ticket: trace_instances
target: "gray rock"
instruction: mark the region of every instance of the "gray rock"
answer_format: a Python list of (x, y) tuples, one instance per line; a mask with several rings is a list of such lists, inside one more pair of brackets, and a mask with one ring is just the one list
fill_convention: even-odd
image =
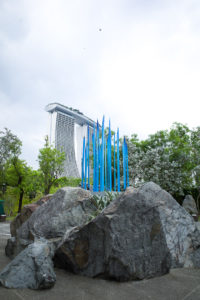
[(200, 231), (200, 222), (198, 222), (200, 221), (196, 222), (196, 225), (199, 231)]
[(14, 250), (16, 246), (16, 238), (14, 237), (10, 237), (12, 238), (8, 239), (7, 244), (5, 248), (5, 252), (6, 256), (11, 257), (15, 256), (14, 255)]
[(192, 263), (196, 268), (200, 268), (200, 248), (196, 248), (198, 249), (192, 253), (191, 256)]
[(36, 239), (41, 238), (49, 239), (61, 237), (66, 233), (66, 231), (70, 230), (74, 227), (79, 226), (85, 224), (90, 217), (93, 212), (96, 211), (96, 207), (93, 201), (93, 197), (90, 191), (84, 190), (80, 188), (66, 187), (65, 188), (59, 189), (51, 198), (36, 209), (31, 215), (16, 231), (16, 241), (13, 243), (12, 241), (8, 241), (9, 246), (6, 247), (10, 250), (5, 253), (10, 257), (13, 258)]
[(192, 215), (193, 214), (197, 215), (198, 213), (197, 206), (196, 208), (196, 203), (194, 199), (191, 195), (186, 195), (186, 196), (184, 200), (182, 205), (188, 213)]
[(40, 289), (44, 289), (52, 287), (55, 283), (56, 279), (56, 276), (54, 272), (52, 258), (55, 250), (53, 245), (44, 240), (42, 241), (38, 241), (30, 245), (23, 251), (12, 261), (6, 266), (0, 274), (0, 283), (4, 286), (8, 288), (21, 288)]
[(11, 236), (15, 237), (17, 234), (17, 230), (31, 215), (36, 209), (47, 201), (53, 196), (49, 194), (50, 195), (46, 195), (37, 201), (37, 202), (26, 205), (23, 207), (21, 213), (18, 214), (15, 218), (10, 224), (10, 228)]
[(159, 211), (162, 227), (165, 235), (167, 246), (170, 252), (171, 258), (171, 268), (182, 267), (195, 267), (195, 264), (190, 262), (191, 254), (197, 250), (200, 245), (200, 232), (196, 224), (193, 219), (186, 211), (183, 207), (179, 205), (175, 199), (168, 193), (155, 184), (150, 182), (146, 184), (140, 189), (139, 193), (141, 192), (145, 196), (146, 200), (151, 202), (153, 206), (156, 205)]
[(92, 277), (100, 276), (106, 278), (112, 278), (122, 281), (127, 280), (148, 278), (164, 274), (168, 272), (170, 268), (183, 267), (198, 267), (197, 263), (199, 255), (198, 249), (200, 246), (200, 233), (195, 223), (190, 215), (176, 202), (170, 194), (163, 190), (156, 184), (151, 182), (146, 184), (137, 190), (133, 190), (129, 189), (107, 207), (102, 213), (90, 222), (80, 228), (74, 228), (64, 236), (56, 252), (55, 261), (58, 266), (63, 267), (76, 273)]

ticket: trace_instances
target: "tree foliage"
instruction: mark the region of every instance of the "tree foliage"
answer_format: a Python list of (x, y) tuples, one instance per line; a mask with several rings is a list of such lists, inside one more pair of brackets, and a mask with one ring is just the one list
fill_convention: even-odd
[(13, 157), (18, 157), (21, 153), (21, 149), (22, 143), (17, 136), (12, 133), (9, 129), (5, 128), (4, 131), (0, 131), (0, 162), (5, 164), (7, 160)]
[[(137, 135), (133, 134), (130, 139), (126, 137), (128, 146), (129, 160), (129, 176), (130, 182), (135, 186), (139, 186), (143, 183), (149, 181), (153, 181), (172, 194), (179, 201), (185, 194), (191, 193), (196, 197), (198, 205), (200, 201), (200, 127), (191, 130), (186, 125), (179, 123), (174, 123), (172, 127), (168, 130), (162, 130), (150, 135), (147, 139), (140, 141)], [(16, 192), (18, 204), (18, 212), (22, 207), (22, 203), (24, 195), (33, 198), (37, 192), (41, 191), (45, 194), (49, 193), (51, 188), (54, 189), (59, 186), (68, 185), (77, 185), (81, 179), (69, 179), (61, 177), (64, 169), (65, 154), (49, 145), (48, 139), (46, 139), (44, 147), (40, 149), (38, 158), (39, 164), (39, 171), (33, 170), (20, 158), (22, 142), (9, 129), (5, 128), (0, 134), (0, 186), (4, 183), (11, 187)], [(122, 155), (120, 146), (120, 157)]]
[(9, 162), (9, 165), (7, 169), (6, 176), (6, 181), (9, 186), (16, 187), (17, 189), (19, 199), (18, 206), (18, 213), (21, 212), (22, 207), (22, 203), (25, 191), (27, 186), (26, 181), (28, 175), (29, 169), (24, 161), (19, 159), (20, 158), (14, 157), (16, 158), (12, 158)]
[(49, 144), (47, 137), (46, 139), (44, 148), (40, 149), (38, 159), (40, 168), (38, 169), (41, 173), (41, 177), (43, 186), (43, 189), (45, 194), (49, 194), (50, 188), (55, 184), (58, 179), (62, 174), (64, 169), (65, 153), (58, 150)]
[(135, 133), (128, 142), (129, 154), (129, 165), (130, 177), (133, 181), (133, 184), (137, 186), (147, 181), (153, 181), (169, 192), (177, 198), (182, 197), (187, 192), (193, 190), (199, 186), (199, 190), (200, 188), (200, 128), (191, 131), (187, 126), (179, 123), (174, 123), (170, 130), (161, 131), (149, 136), (146, 140), (140, 141)]
[(22, 207), (23, 203), (23, 198), (25, 194), (30, 199), (35, 198), (38, 192), (41, 192), (41, 177), (39, 172), (35, 170), (32, 170), (32, 168), (27, 166), (26, 162), (25, 161), (18, 158), (14, 158), (9, 161), (9, 165), (7, 169), (6, 176), (6, 181), (8, 186), (15, 188), (17, 197), (18, 197), (18, 213), (21, 212)]
[(1, 185), (6, 182), (5, 181), (6, 168), (9, 166), (9, 162), (13, 159), (18, 158), (21, 153), (21, 149), (22, 143), (18, 137), (12, 133), (9, 129), (5, 128), (4, 131), (0, 131), (0, 185)]
[(0, 132), (0, 181), (1, 187), (3, 184), (9, 187), (14, 188), (16, 199), (18, 199), (18, 212), (21, 212), (23, 201), (24, 194), (29, 196), (32, 192), (32, 196), (37, 194), (35, 193), (41, 189), (41, 182), (40, 177), (38, 171), (35, 171), (28, 167), (25, 161), (20, 159), (19, 157), (21, 153), (21, 149), (22, 143), (17, 136), (12, 133), (9, 129), (5, 128), (5, 130)]

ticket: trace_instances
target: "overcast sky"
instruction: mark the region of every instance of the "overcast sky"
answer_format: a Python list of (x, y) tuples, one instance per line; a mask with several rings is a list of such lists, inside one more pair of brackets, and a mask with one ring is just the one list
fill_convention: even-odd
[(105, 114), (106, 120), (111, 119), (112, 129), (120, 128), (120, 134), (130, 135), (136, 132), (140, 138), (145, 138), (150, 134), (162, 129), (167, 129), (175, 122), (180, 122), (192, 127), (200, 126), (200, 0), (194, 0), (40, 0), (0, 0), (0, 130), (7, 127), (23, 141), (23, 158), (32, 166), (36, 168), (38, 151), (44, 144), (44, 137), (48, 132), (48, 114), (44, 109), (45, 105), (52, 102), (56, 102), (79, 109), (87, 116), (95, 120)]

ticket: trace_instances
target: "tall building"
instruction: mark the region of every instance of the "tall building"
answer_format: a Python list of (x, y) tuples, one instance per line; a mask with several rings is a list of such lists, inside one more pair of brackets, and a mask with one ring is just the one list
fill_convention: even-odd
[(81, 165), (83, 146), (83, 139), (84, 135), (87, 139), (87, 128), (89, 124), (90, 130), (90, 140), (92, 137), (92, 129), (94, 125), (94, 121), (83, 115), (84, 114), (75, 109), (67, 107), (58, 103), (51, 103), (46, 106), (45, 109), (50, 115), (50, 134), (49, 136), (50, 144), (52, 144), (58, 149), (65, 152), (66, 159), (65, 159), (63, 176), (72, 177), (81, 177)]

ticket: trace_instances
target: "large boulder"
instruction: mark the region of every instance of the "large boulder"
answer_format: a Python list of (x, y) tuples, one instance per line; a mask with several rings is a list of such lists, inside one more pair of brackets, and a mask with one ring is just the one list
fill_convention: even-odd
[(198, 215), (198, 212), (195, 200), (194, 199), (192, 196), (193, 195), (186, 195), (185, 199), (184, 200), (182, 205), (185, 209), (186, 211), (192, 215)]
[(38, 200), (37, 202), (29, 204), (24, 206), (22, 210), (10, 224), (10, 229), (11, 235), (12, 237), (16, 237), (18, 228), (29, 218), (36, 209), (50, 199), (53, 196), (50, 194), (48, 195), (47, 195)]
[(54, 254), (54, 246), (46, 241), (42, 240), (41, 242), (40, 240), (30, 245), (24, 250), (13, 260), (6, 266), (0, 274), (0, 284), (8, 288), (20, 288), (43, 289), (50, 288), (55, 284), (56, 278), (53, 265), (52, 258)]
[(51, 239), (56, 238), (56, 243), (58, 238), (62, 238), (65, 233), (75, 227), (85, 224), (89, 219), (96, 209), (92, 194), (88, 191), (82, 189), (80, 188), (66, 187), (58, 190), (49, 200), (45, 202), (34, 211), (31, 215), (16, 231), (15, 237), (9, 239), (6, 248), (6, 253), (9, 257), (13, 258), (36, 239), (39, 238)]
[(156, 184), (151, 182), (143, 185), (139, 190), (132, 190), (130, 189), (121, 195), (106, 208), (103, 212), (90, 222), (80, 228), (75, 228), (66, 233), (59, 245), (54, 258), (57, 266), (63, 267), (76, 273), (92, 277), (100, 276), (106, 278), (112, 278), (122, 281), (127, 280), (148, 278), (164, 274), (168, 272), (170, 268), (183, 267), (199, 267), (200, 232), (192, 218), (173, 198), (170, 194), (163, 190)]

